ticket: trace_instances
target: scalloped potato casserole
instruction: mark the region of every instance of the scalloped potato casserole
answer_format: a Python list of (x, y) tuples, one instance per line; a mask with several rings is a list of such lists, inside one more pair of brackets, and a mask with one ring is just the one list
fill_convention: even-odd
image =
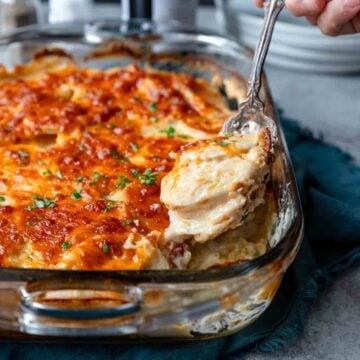
[(211, 268), (254, 258), (265, 253), (274, 212), (274, 204), (268, 182), (270, 171), (269, 133), (265, 130), (251, 135), (224, 137), (218, 135), (223, 122), (232, 114), (220, 92), (206, 81), (188, 75), (142, 68), (133, 65), (105, 70), (78, 67), (72, 59), (63, 56), (50, 55), (40, 57), (28, 65), (17, 67), (10, 71), (0, 67), (0, 266), (5, 267), (93, 270), (117, 270)]

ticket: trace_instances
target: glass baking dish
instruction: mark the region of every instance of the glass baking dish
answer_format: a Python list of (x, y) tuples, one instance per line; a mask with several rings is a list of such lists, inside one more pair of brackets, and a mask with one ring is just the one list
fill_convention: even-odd
[[(276, 120), (279, 134), (279, 143), (275, 150), (271, 180), (277, 207), (277, 213), (269, 241), (270, 248), (266, 254), (253, 260), (222, 268), (203, 270), (88, 271), (42, 270), (0, 268), (0, 334), (1, 338), (50, 340), (79, 339), (97, 339), (101, 341), (112, 339), (203, 339), (227, 335), (243, 329), (260, 316), (268, 307), (276, 293), (285, 272), (293, 260), (300, 246), (303, 234), (303, 218), (291, 162), (267, 85), (264, 78), (262, 94), (268, 116)], [(241, 91), (245, 87), (245, 79), (250, 69), (251, 53), (234, 41), (219, 35), (188, 29), (181, 29), (174, 23), (155, 24), (147, 21), (105, 22), (28, 27), (9, 34), (0, 38), (0, 63), (10, 67), (30, 61), (37, 52), (49, 49), (62, 49), (73, 56), (81, 66), (105, 68), (136, 62), (140, 66), (150, 65), (159, 69), (182, 72), (209, 79), (218, 78), (231, 79)]]

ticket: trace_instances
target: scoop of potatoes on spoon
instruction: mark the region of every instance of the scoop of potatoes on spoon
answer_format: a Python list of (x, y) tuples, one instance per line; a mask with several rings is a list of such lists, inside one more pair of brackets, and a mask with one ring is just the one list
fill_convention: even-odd
[(247, 98), (239, 104), (237, 113), (231, 117), (225, 122), (221, 131), (221, 135), (238, 134), (254, 133), (265, 127), (269, 128), (272, 138), (272, 143), (276, 142), (276, 127), (273, 119), (267, 117), (264, 113), (264, 105), (260, 99), (259, 94), (261, 86), (261, 78), (263, 66), (268, 52), (275, 24), (279, 14), (285, 5), (285, 0), (266, 0), (264, 4), (265, 12), (265, 18), (259, 41), (256, 48), (253, 60), (247, 87)]

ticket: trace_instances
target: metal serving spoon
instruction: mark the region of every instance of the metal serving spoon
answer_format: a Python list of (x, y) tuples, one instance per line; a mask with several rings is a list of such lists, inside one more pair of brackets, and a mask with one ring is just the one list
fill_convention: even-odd
[(260, 38), (256, 48), (253, 60), (247, 88), (247, 98), (239, 104), (238, 112), (224, 123), (221, 133), (224, 135), (231, 133), (237, 133), (242, 134), (255, 132), (264, 127), (269, 127), (273, 135), (273, 143), (276, 138), (276, 128), (273, 120), (264, 115), (264, 105), (259, 97), (259, 91), (261, 87), (261, 80), (262, 70), (272, 37), (274, 27), (279, 14), (285, 5), (285, 0), (266, 0), (264, 4), (265, 12), (265, 19)]

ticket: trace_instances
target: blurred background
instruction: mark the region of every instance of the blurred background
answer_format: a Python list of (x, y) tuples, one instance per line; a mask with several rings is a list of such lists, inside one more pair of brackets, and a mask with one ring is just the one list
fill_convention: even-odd
[[(360, 141), (360, 104), (358, 100), (360, 64), (360, 34), (337, 37), (329, 37), (322, 35), (317, 27), (310, 25), (304, 19), (292, 17), (285, 9), (280, 15), (280, 19), (276, 26), (266, 65), (267, 74), (275, 99), (285, 114), (293, 117), (309, 128), (317, 135), (322, 135), (330, 142), (334, 143), (351, 154), (360, 163), (360, 152), (357, 145)], [(51, 23), (98, 20), (103, 19), (151, 18), (156, 21), (176, 20), (180, 24), (218, 32), (234, 37), (245, 46), (254, 49), (262, 24), (263, 10), (255, 7), (252, 0), (46, 0), (0, 0), (0, 33), (4, 34), (20, 26), (39, 23)]]
[[(35, 23), (97, 20), (104, 19), (152, 18), (156, 21), (176, 20), (180, 23), (193, 26), (197, 23), (221, 32), (231, 34), (248, 47), (254, 48), (260, 31), (262, 21), (263, 11), (255, 7), (252, 0), (115, 0), (0, 0), (0, 32), (4, 33), (17, 27)], [(321, 34), (318, 28), (310, 25), (304, 19), (292, 17), (285, 9), (280, 16), (275, 32), (268, 59), (268, 63), (285, 68), (321, 73), (349, 73), (360, 72), (360, 35), (355, 35), (338, 38), (326, 37)], [(214, 4), (218, 10), (214, 13)], [(213, 23), (216, 16), (217, 24)], [(209, 13), (206, 9), (213, 9)]]

